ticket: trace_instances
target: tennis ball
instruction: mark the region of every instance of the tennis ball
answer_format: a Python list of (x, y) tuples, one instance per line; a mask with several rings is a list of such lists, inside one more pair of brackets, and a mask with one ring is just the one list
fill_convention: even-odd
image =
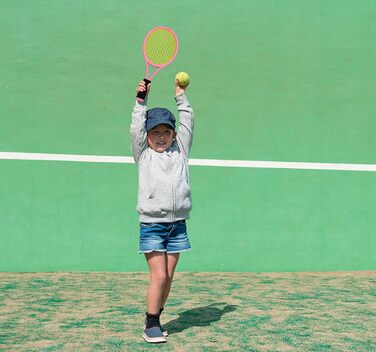
[(178, 74), (177, 72), (175, 79), (177, 79), (180, 87), (184, 87), (188, 85), (189, 83), (189, 75), (185, 72), (179, 72)]

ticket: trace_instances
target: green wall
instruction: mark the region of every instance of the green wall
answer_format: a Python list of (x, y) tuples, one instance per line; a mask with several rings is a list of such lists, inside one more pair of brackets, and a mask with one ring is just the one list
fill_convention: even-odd
[[(0, 151), (71, 154), (130, 156), (129, 127), (136, 86), (145, 73), (141, 45), (147, 31), (157, 25), (171, 26), (179, 36), (180, 50), (177, 59), (154, 78), (149, 106), (165, 106), (176, 112), (173, 99), (173, 81), (176, 71), (188, 71), (192, 81), (188, 94), (196, 115), (196, 129), (191, 158), (376, 164), (375, 80), (376, 42), (376, 2), (371, 0), (199, 1), (48, 1), (6, 0), (0, 2)], [(233, 168), (190, 166), (194, 208), (188, 226), (194, 251), (183, 254), (179, 269), (190, 271), (269, 271), (376, 270), (376, 173), (365, 172)], [(80, 270), (139, 271), (147, 269), (144, 258), (138, 254), (138, 219), (135, 209), (137, 193), (137, 171), (135, 165), (125, 164), (0, 160), (0, 271), (76, 271)]]

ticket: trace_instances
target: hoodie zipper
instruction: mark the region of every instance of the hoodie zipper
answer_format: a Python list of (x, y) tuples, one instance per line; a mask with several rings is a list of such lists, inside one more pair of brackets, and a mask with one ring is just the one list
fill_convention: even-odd
[(171, 185), (172, 203), (172, 207), (171, 222), (174, 222), (175, 218), (175, 198), (173, 182), (172, 171), (172, 158), (171, 154), (168, 154), (170, 162), (170, 179)]

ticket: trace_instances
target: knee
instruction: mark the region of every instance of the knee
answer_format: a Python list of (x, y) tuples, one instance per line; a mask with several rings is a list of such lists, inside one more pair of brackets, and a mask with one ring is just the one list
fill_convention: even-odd
[(155, 273), (154, 272), (151, 278), (154, 283), (160, 286), (164, 286), (168, 279), (168, 276), (166, 272), (162, 271), (159, 271)]

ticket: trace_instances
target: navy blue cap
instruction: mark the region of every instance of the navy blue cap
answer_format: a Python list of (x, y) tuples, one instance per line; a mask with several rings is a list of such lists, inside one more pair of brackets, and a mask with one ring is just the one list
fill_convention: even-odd
[(156, 126), (160, 124), (165, 124), (171, 126), (172, 129), (175, 130), (175, 124), (176, 120), (174, 116), (168, 109), (162, 108), (153, 108), (146, 111), (146, 129), (147, 133), (149, 131)]

